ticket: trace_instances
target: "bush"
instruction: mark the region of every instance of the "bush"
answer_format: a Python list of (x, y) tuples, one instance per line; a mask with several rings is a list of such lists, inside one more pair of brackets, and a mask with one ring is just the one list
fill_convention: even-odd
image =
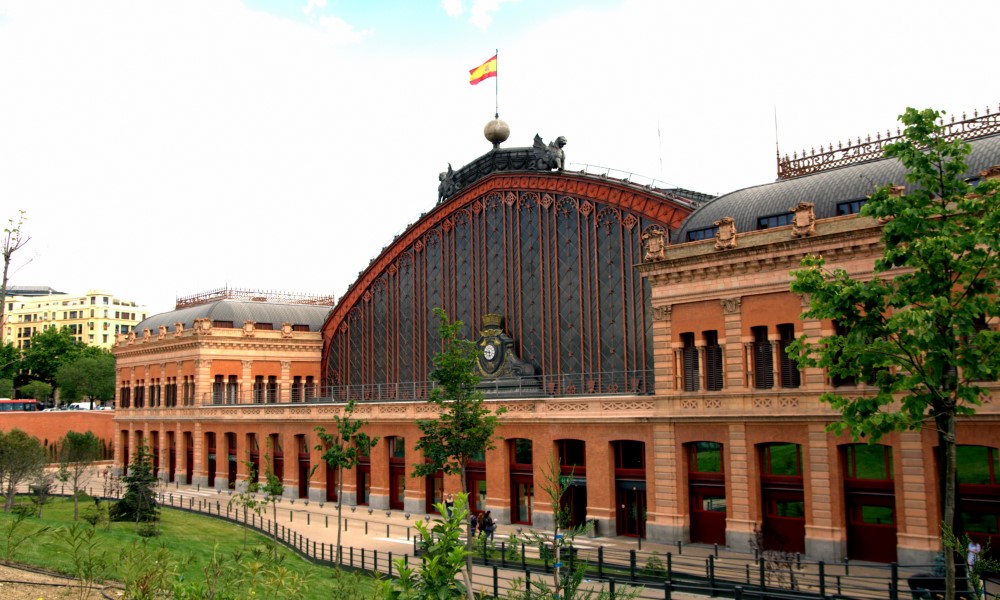
[(666, 566), (664, 562), (657, 551), (652, 551), (645, 564), (640, 570), (640, 574), (647, 577), (666, 577), (667, 573)]

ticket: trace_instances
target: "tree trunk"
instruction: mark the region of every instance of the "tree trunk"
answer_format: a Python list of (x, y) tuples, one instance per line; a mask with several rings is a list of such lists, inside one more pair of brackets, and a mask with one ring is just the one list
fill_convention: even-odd
[(340, 568), (341, 562), (341, 534), (343, 530), (342, 515), (343, 485), (343, 469), (338, 466), (337, 473), (338, 480), (337, 483), (338, 488), (337, 495), (337, 518), (338, 528), (337, 537), (336, 562), (337, 568)]
[[(467, 552), (466, 559), (466, 569), (464, 572), (464, 576), (467, 594), (467, 600), (474, 600), (472, 584), (472, 563), (473, 541), (474, 532), (470, 520), (469, 531), (466, 547)], [(467, 491), (468, 483), (466, 480), (466, 466), (464, 462), (460, 465), (460, 479), (463, 490), (466, 494), (468, 512), (470, 516), (474, 514), (472, 508), (472, 494)]]
[[(946, 527), (958, 537), (960, 532), (954, 531), (956, 498), (956, 480), (957, 456), (955, 432), (956, 426), (956, 417), (953, 410), (945, 410), (937, 417), (939, 444), (941, 451), (943, 487), (942, 508), (942, 527)], [(955, 600), (956, 594), (956, 580), (955, 549), (947, 547), (942, 544), (944, 557), (946, 600)]]

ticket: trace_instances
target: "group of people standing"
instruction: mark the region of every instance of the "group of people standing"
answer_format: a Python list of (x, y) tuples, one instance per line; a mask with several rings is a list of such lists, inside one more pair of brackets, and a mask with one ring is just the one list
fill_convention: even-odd
[[(490, 510), (478, 514), (470, 513), (469, 521), (470, 533), (474, 535), (486, 535), (491, 542), (494, 540), (494, 535), (496, 528), (496, 523), (491, 514)], [(447, 494), (445, 501), (445, 508), (449, 516), (450, 516), (454, 506), (454, 498), (452, 494)]]

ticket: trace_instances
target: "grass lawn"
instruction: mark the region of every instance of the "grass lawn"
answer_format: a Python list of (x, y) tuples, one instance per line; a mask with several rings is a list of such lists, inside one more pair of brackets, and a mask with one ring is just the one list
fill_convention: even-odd
[[(96, 553), (101, 556), (105, 579), (122, 581), (123, 552), (130, 551), (135, 541), (147, 543), (150, 548), (166, 548), (178, 565), (178, 574), (188, 581), (205, 581), (203, 569), (211, 563), (214, 553), (230, 559), (235, 551), (244, 551), (244, 532), (242, 527), (220, 520), (165, 508), (161, 513), (161, 535), (145, 539), (136, 533), (134, 523), (112, 523), (110, 529), (98, 524), (94, 537)], [(44, 518), (27, 518), (11, 536), (12, 514), (0, 512), (0, 555), (12, 560), (74, 575), (73, 553), (64, 537), (53, 530), (72, 526), (73, 503), (68, 499), (57, 498), (44, 507)], [(279, 545), (279, 555), (284, 557), (281, 566), (308, 578), (308, 591), (304, 598), (329, 598), (335, 585), (333, 568), (314, 565)], [(265, 546), (270, 539), (250, 530), (247, 536), (247, 548)], [(40, 534), (34, 533), (47, 526), (50, 531)], [(89, 504), (81, 501), (81, 515)], [(362, 578), (364, 585), (369, 585), (370, 579)], [(81, 519), (81, 526), (92, 527)]]

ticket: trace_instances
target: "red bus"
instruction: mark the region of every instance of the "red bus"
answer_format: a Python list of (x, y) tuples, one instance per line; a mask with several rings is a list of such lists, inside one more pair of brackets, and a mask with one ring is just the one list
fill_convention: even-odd
[(32, 399), (18, 399), (0, 398), (0, 412), (29, 412), (41, 410), (40, 403)]

